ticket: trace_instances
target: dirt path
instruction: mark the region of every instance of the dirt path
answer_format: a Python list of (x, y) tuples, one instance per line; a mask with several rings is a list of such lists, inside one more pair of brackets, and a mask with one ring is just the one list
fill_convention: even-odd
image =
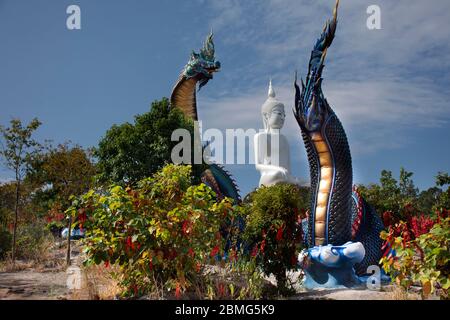
[(44, 300), (65, 299), (68, 292), (67, 285), (66, 286), (67, 275), (65, 271), (53, 272), (50, 270), (46, 272), (31, 270), (23, 270), (25, 271), (11, 272), (6, 272), (0, 273), (0, 299), (5, 300)]
[(40, 266), (34, 267), (27, 267), (25, 262), (17, 261), (18, 271), (12, 271), (0, 272), (0, 300), (54, 300), (69, 299), (71, 290), (78, 285), (81, 276), (78, 265), (80, 264), (79, 254), (81, 249), (75, 245), (73, 246), (71, 262), (72, 266), (66, 270), (64, 266), (65, 256), (65, 246), (59, 245), (55, 245), (51, 251), (49, 261)]

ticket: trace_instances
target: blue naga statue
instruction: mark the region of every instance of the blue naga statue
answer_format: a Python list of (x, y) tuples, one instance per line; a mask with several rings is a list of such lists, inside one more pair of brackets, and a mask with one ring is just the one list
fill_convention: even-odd
[[(196, 98), (197, 84), (199, 84), (199, 90), (208, 83), (209, 80), (213, 79), (213, 73), (218, 72), (221, 66), (220, 62), (215, 60), (215, 49), (213, 39), (213, 33), (211, 32), (206, 39), (202, 48), (199, 53), (192, 52), (189, 62), (184, 68), (179, 78), (172, 91), (170, 102), (172, 108), (178, 108), (183, 112), (185, 116), (195, 121), (198, 121), (197, 105)], [(219, 199), (226, 197), (232, 198), (236, 202), (240, 202), (240, 198), (239, 191), (234, 180), (231, 176), (222, 166), (213, 163), (203, 172), (201, 177), (202, 181), (213, 189), (217, 194)]]
[(352, 162), (350, 150), (345, 131), (339, 119), (325, 98), (321, 86), (325, 58), (334, 38), (337, 24), (337, 11), (340, 0), (337, 0), (332, 19), (327, 21), (320, 37), (312, 50), (306, 82), (301, 81), (301, 90), (297, 83), (297, 75), (295, 79), (295, 103), (294, 114), (300, 128), (307, 154), (310, 168), (311, 194), (310, 212), (305, 230), (306, 236), (306, 244), (309, 249), (299, 258), (305, 266), (306, 276), (306, 287), (328, 287), (351, 286), (359, 283), (358, 276), (366, 274), (369, 266), (378, 264), (382, 254), (380, 232), (383, 228), (383, 223), (372, 207), (361, 198), (352, 184)]

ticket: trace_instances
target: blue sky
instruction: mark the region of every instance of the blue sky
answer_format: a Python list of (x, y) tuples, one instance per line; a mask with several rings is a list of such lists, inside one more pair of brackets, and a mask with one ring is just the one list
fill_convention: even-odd
[[(266, 100), (268, 79), (272, 77), (277, 97), (285, 103), (287, 116), (284, 132), (290, 141), (294, 176), (308, 179), (308, 167), (298, 127), (290, 111), (293, 104), (292, 80), (295, 69), (303, 76), (306, 72), (310, 51), (333, 7), (335, 0), (245, 0), (190, 1), (96, 0), (0, 0), (0, 124), (7, 125), (12, 116), (27, 121), (36, 116), (44, 123), (37, 133), (39, 139), (52, 139), (56, 142), (72, 141), (86, 147), (95, 145), (113, 123), (132, 122), (134, 115), (148, 111), (151, 102), (169, 94), (192, 49), (198, 50), (210, 29), (214, 28), (217, 59), (222, 62), (222, 69), (198, 95), (199, 114), (205, 128), (261, 128), (260, 106)], [(397, 176), (401, 166), (414, 173), (415, 183), (422, 189), (432, 186), (437, 171), (450, 171), (449, 129), (450, 113), (450, 2), (446, 0), (425, 1), (415, 0), (368, 0), (357, 1), (341, 0), (336, 40), (328, 52), (323, 85), (324, 93), (343, 123), (347, 132), (352, 153), (355, 183), (377, 182), (382, 169), (392, 170)], [(243, 194), (254, 188), (260, 177), (251, 165), (226, 166), (234, 174)], [(66, 7), (72, 4), (81, 6), (82, 30), (70, 31), (66, 28)], [(382, 30), (367, 30), (367, 6), (377, 4), (381, 9)], [(11, 178), (11, 172), (0, 170), (0, 180)]]

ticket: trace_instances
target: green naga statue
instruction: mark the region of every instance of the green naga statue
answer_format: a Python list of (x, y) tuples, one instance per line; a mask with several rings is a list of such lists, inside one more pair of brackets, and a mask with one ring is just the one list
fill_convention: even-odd
[[(196, 93), (198, 84), (199, 90), (208, 83), (209, 80), (213, 79), (213, 74), (221, 69), (221, 63), (215, 59), (215, 49), (213, 39), (213, 34), (211, 31), (199, 53), (193, 51), (189, 60), (178, 79), (172, 91), (170, 101), (171, 107), (180, 109), (186, 117), (190, 118), (196, 122), (198, 118)], [(239, 191), (234, 180), (231, 176), (224, 168), (217, 164), (210, 164), (207, 169), (203, 172), (201, 177), (202, 181), (213, 189), (216, 193), (219, 199), (226, 197), (233, 198), (236, 202), (240, 202), (240, 198)]]

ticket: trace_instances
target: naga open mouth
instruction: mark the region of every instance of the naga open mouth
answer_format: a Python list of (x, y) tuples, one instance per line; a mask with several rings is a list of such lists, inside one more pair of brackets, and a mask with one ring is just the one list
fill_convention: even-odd
[(214, 66), (212, 66), (204, 69), (209, 73), (211, 74), (217, 72), (219, 72), (220, 71), (221, 65), (219, 61), (215, 61)]
[(220, 68), (207, 68), (206, 71), (210, 74), (212, 74), (220, 71)]

